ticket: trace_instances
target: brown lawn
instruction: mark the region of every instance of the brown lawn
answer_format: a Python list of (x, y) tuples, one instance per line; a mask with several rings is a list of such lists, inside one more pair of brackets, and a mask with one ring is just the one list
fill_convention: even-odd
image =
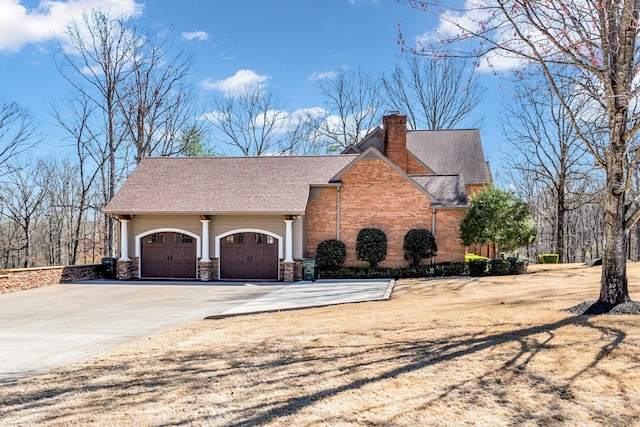
[[(264, 425), (281, 426), (395, 426), (504, 425), (621, 426), (640, 425), (640, 316), (574, 316), (562, 310), (585, 300), (597, 298), (600, 268), (576, 265), (530, 266), (530, 275), (473, 279), (468, 277), (399, 281), (390, 301), (347, 305), (201, 321), (129, 345), (114, 353), (0, 387), (0, 425), (99, 425), (174, 426), (181, 425), (224, 426)], [(629, 265), (631, 296), (640, 299), (640, 263)]]

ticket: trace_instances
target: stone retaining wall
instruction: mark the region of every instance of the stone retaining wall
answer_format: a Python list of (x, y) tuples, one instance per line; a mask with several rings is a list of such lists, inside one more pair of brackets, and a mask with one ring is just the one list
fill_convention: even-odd
[(102, 277), (102, 267), (99, 263), (90, 265), (62, 266), (12, 269), (0, 270), (0, 293), (5, 293), (47, 286), (55, 284), (66, 283), (78, 280), (87, 280), (96, 279)]

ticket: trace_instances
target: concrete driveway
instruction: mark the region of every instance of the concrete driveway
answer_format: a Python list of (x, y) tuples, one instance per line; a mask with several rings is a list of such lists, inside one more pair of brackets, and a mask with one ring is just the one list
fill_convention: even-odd
[(341, 281), (321, 280), (315, 283), (303, 282), (285, 285), (281, 282), (247, 283), (217, 283), (144, 281), (126, 282), (97, 280), (58, 285), (0, 295), (0, 384), (104, 353), (116, 346), (142, 338), (197, 320), (268, 311), (273, 311), (336, 304), (389, 299), (394, 281), (386, 280), (358, 281)]

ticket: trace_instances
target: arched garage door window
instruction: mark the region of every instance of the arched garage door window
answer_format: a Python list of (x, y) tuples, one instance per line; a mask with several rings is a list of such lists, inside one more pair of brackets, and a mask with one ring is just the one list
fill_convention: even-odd
[(243, 232), (230, 235), (221, 239), (220, 244), (220, 273), (221, 279), (246, 279), (277, 280), (279, 263), (278, 256), (278, 241), (274, 237), (264, 234), (252, 232)]
[(193, 237), (181, 233), (167, 232), (157, 232), (142, 237), (141, 242), (141, 277), (193, 278), (196, 279), (196, 271), (197, 243)]

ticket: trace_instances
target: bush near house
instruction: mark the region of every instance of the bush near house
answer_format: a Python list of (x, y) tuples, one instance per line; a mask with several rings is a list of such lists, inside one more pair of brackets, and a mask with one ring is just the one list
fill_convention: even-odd
[(404, 255), (404, 259), (410, 262), (410, 267), (417, 267), (420, 263), (422, 259), (429, 258), (435, 256), (437, 252), (437, 247), (434, 236), (429, 230), (423, 229), (410, 229), (404, 237), (403, 247)]
[(487, 261), (490, 259), (488, 258), (483, 256), (472, 254), (474, 253), (470, 253), (465, 255), (465, 262), (468, 263), (473, 260), (479, 259), (477, 260), (483, 260)]
[(559, 255), (557, 254), (543, 254), (538, 256), (538, 263), (541, 264), (557, 264), (559, 261)]
[(346, 244), (336, 239), (328, 239), (330, 240), (325, 240), (319, 243), (316, 250), (316, 257), (317, 267), (320, 269), (333, 269), (342, 267), (345, 261), (347, 254)]
[(477, 259), (471, 259), (468, 263), (469, 275), (473, 277), (478, 277), (482, 276), (486, 273), (488, 260), (486, 259), (475, 258)]
[(455, 276), (462, 276), (467, 274), (467, 267), (466, 263), (460, 262), (447, 262), (444, 263), (420, 266), (413, 268), (390, 268), (378, 267), (374, 268), (360, 267), (347, 267), (336, 269), (321, 270), (320, 275), (322, 279), (359, 279), (392, 278), (394, 279), (407, 278), (438, 277)]
[(387, 250), (387, 236), (382, 230), (375, 228), (362, 228), (358, 234), (356, 244), (357, 259), (363, 261), (369, 262), (371, 268), (377, 267), (378, 264), (386, 258)]

